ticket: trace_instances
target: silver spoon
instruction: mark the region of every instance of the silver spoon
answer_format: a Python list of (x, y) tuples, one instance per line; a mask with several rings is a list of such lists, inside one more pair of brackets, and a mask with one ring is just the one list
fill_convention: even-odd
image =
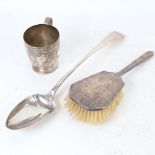
[(51, 113), (55, 110), (56, 105), (54, 101), (55, 95), (58, 89), (61, 85), (77, 68), (85, 61), (97, 51), (110, 44), (123, 38), (124, 38), (124, 35), (118, 32), (114, 31), (108, 35), (96, 46), (78, 63), (67, 73), (61, 78), (51, 90), (48, 94), (43, 95), (39, 94), (35, 94), (31, 96), (28, 97), (19, 103), (11, 112), (8, 117), (6, 122), (6, 126), (10, 129), (18, 129), (26, 127), (31, 125), (37, 122), (43, 118), (47, 115)]

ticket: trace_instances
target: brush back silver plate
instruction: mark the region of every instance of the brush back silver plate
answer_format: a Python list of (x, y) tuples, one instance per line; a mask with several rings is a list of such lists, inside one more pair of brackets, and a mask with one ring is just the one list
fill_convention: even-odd
[(124, 83), (121, 77), (115, 73), (108, 72), (104, 71), (98, 73), (93, 75), (74, 83), (70, 86), (69, 95), (69, 96), (75, 103), (80, 105), (80, 106), (85, 108), (89, 110), (99, 110), (105, 108), (112, 102), (116, 95), (120, 92), (124, 85)]

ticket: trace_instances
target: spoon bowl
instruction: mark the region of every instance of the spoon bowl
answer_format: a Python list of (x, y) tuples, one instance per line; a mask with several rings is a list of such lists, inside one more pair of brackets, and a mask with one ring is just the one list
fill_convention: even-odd
[(47, 115), (55, 110), (55, 104), (53, 100), (53, 97), (49, 94), (42, 95), (40, 94), (35, 94), (33, 95), (28, 97), (21, 101), (11, 112), (8, 117), (6, 122), (6, 126), (11, 129), (18, 129), (26, 127), (37, 122)]

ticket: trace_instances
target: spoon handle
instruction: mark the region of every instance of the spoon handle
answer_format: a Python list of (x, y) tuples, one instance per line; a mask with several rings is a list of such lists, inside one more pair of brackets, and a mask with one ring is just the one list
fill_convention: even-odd
[(151, 51), (148, 51), (146, 52), (141, 56), (135, 60), (127, 66), (120, 71), (116, 73), (119, 74), (117, 75), (122, 76), (123, 75), (132, 69), (140, 64), (148, 59), (154, 55), (155, 54)]
[(61, 85), (75, 70), (85, 61), (96, 52), (101, 49), (110, 44), (111, 43), (112, 43), (121, 39), (124, 38), (124, 35), (116, 31), (111, 32), (109, 35), (108, 35), (96, 46), (87, 54), (85, 54), (87, 55), (78, 62), (80, 63), (78, 63), (68, 72), (60, 79), (52, 89), (50, 92), (54, 98), (56, 92)]

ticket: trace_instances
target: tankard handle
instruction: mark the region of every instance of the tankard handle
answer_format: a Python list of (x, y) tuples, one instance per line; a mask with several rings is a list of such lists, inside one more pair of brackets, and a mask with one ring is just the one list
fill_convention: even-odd
[(49, 25), (51, 25), (52, 27), (53, 23), (53, 19), (50, 17), (46, 17), (44, 23), (44, 24)]

